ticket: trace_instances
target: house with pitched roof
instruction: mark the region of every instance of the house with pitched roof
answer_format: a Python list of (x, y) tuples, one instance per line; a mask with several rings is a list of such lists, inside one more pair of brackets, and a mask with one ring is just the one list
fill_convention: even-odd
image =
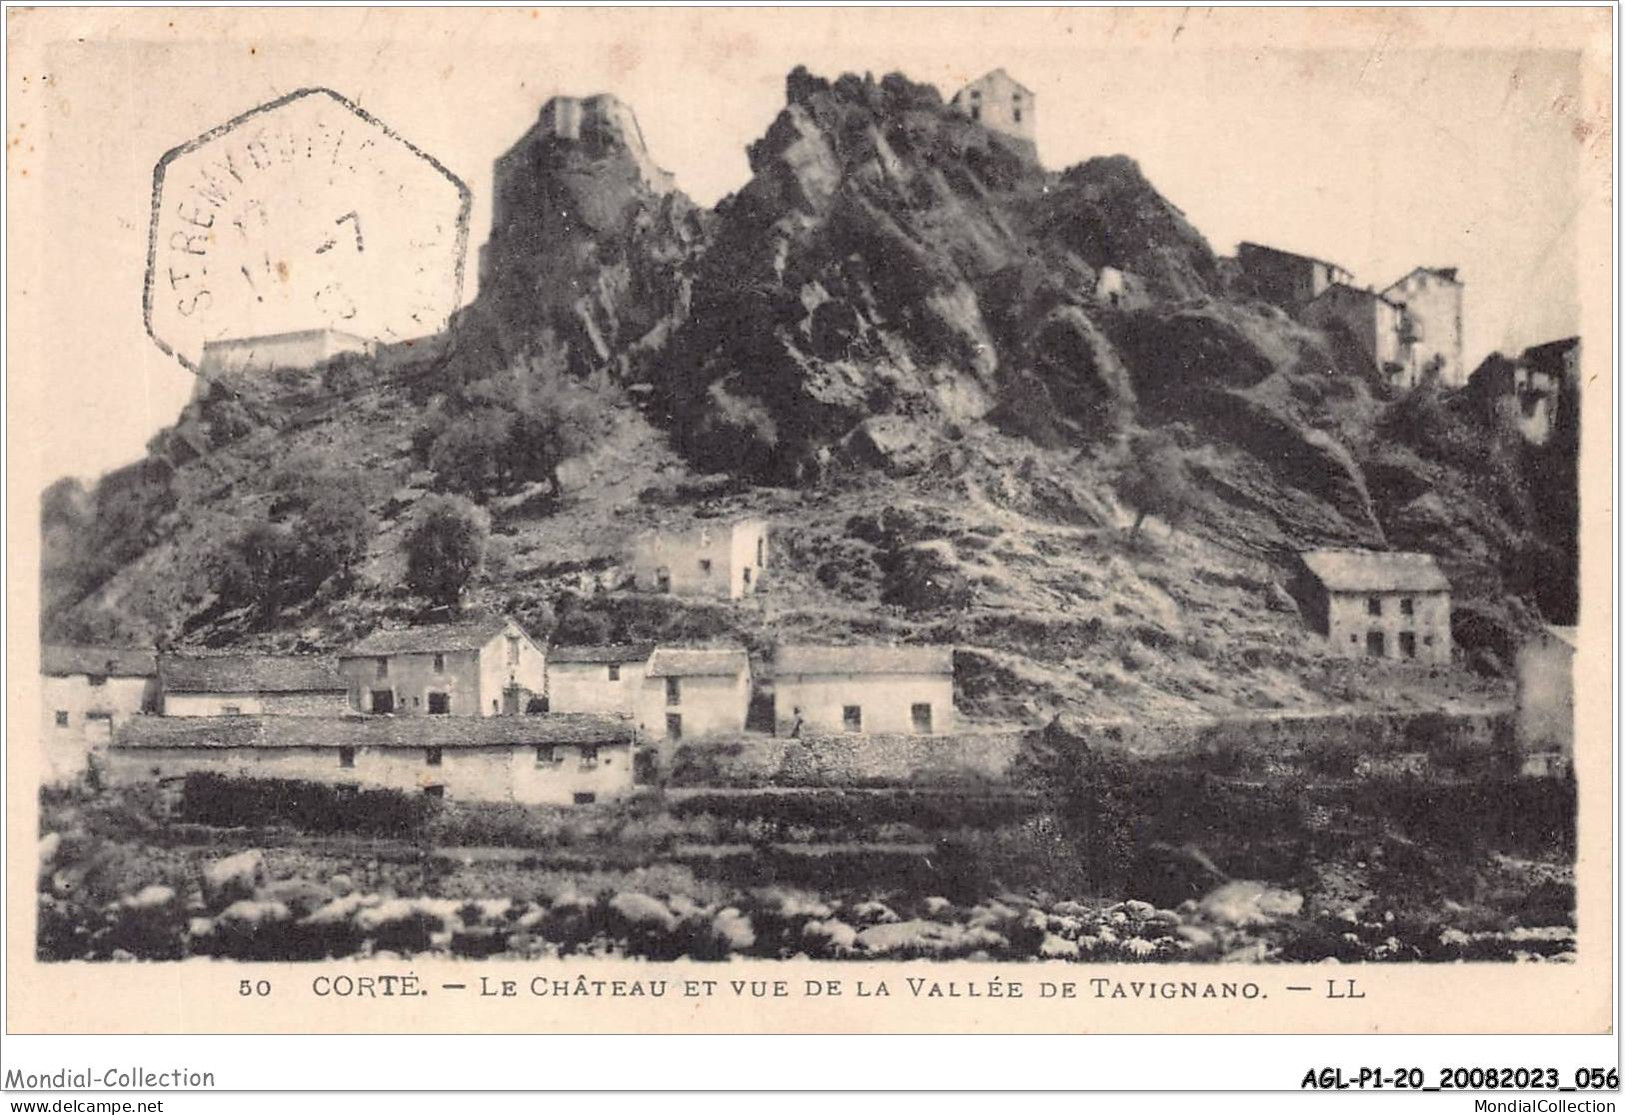
[(992, 130), (1032, 145), (1036, 144), (1036, 97), (1033, 91), (1014, 79), (1001, 67), (965, 85), (950, 100), (950, 108)]
[(1348, 269), (1327, 260), (1251, 242), (1241, 242), (1237, 248), (1237, 262), (1249, 288), (1255, 296), (1293, 314), (1331, 287), (1338, 284), (1352, 285), (1353, 275)]
[(139, 717), (121, 725), (107, 753), (107, 777), (120, 784), (166, 782), (196, 772), (401, 790), (456, 800), (562, 804), (607, 800), (632, 791), (634, 733), (629, 720), (588, 715), (499, 717), (450, 716), (415, 719), (364, 716), (320, 717), (243, 715), (230, 717)]
[(751, 695), (751, 669), (748, 654), (743, 648), (693, 648), (657, 647), (649, 657), (638, 705), (637, 726), (642, 737), (670, 741), (744, 731)]
[(551, 713), (591, 713), (636, 716), (649, 661), (654, 649), (653, 643), (585, 646), (555, 646), (548, 649), (548, 705)]
[(953, 648), (948, 646), (868, 646), (785, 646), (778, 649), (774, 664), (775, 716), (777, 733), (816, 735), (848, 733), (942, 735), (954, 730)]
[(56, 780), (73, 777), (87, 769), (89, 753), (106, 747), (116, 726), (130, 718), (158, 708), (157, 655), (155, 649), (74, 645), (46, 645), (41, 648), (42, 739), (49, 779)]
[(250, 715), (342, 716), (350, 709), (348, 681), (339, 673), (337, 660), (326, 656), (238, 654), (196, 656), (164, 654), (158, 661), (163, 715), (172, 717)]
[(379, 630), (342, 651), (338, 670), (346, 680), (351, 710), (376, 715), (480, 717), (523, 714), (546, 693), (545, 653), (516, 622), (506, 617), (494, 616), (446, 623)]
[(1451, 653), (1450, 584), (1431, 554), (1353, 549), (1319, 549), (1302, 553), (1296, 591), (1309, 626), (1327, 638), (1328, 651), (1337, 656), (1401, 659), (1440, 665), (1449, 664)]

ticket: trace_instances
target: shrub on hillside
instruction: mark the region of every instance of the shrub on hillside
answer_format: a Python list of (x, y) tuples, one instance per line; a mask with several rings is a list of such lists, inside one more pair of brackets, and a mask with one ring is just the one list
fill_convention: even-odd
[(290, 780), (237, 778), (213, 772), (192, 772), (185, 779), (179, 818), (185, 822), (224, 827), (289, 825), (305, 832), (326, 833), (344, 832), (405, 838), (418, 836), (433, 814), (433, 800), (399, 791)]
[(430, 495), (424, 498), (418, 505), (413, 521), (402, 542), (407, 560), (407, 584), (415, 592), (440, 605), (455, 604), (483, 565), (490, 528), (489, 514), (462, 497)]

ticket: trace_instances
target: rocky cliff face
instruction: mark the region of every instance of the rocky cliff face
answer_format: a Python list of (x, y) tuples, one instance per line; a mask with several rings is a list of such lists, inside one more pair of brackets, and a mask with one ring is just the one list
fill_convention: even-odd
[[(481, 257), (481, 292), (452, 331), (398, 378), (383, 362), (316, 379), (367, 387), (359, 401), (303, 412), (275, 436), (258, 436), (249, 417), (199, 409), (206, 437), (131, 500), (98, 489), (88, 513), (58, 499), (86, 546), (56, 545), (48, 626), (59, 635), (205, 631), (218, 642), (242, 633), (220, 614), (199, 553), (252, 506), (279, 507), (265, 477), (296, 452), (362, 473), (378, 530), (355, 582), (328, 585), (279, 620), (304, 643), (321, 646), (398, 607), (400, 509), (421, 493), (451, 488), (421, 452), (423, 412), (475, 419), (504, 397), (480, 382), (515, 367), (561, 369), (601, 393), (613, 419), (564, 474), (564, 498), (490, 497), (502, 551), (477, 590), (490, 606), (540, 617), (568, 611), (568, 594), (612, 580), (621, 536), (629, 527), (735, 511), (786, 517), (778, 538), (798, 556), (786, 583), (808, 607), (792, 616), (704, 616), (705, 637), (914, 638), (1009, 644), (962, 679), (973, 699), (997, 709), (1004, 689), (1067, 695), (1081, 683), (1095, 700), (1150, 688), (1196, 702), (1210, 685), (1242, 703), (1292, 700), (1278, 679), (1233, 683), (1273, 661), (1300, 628), (1266, 589), (1271, 565), (1298, 548), (1332, 543), (1435, 551), (1458, 588), (1461, 644), (1502, 659), (1544, 596), (1540, 501), (1516, 456), (1490, 448), (1475, 409), (1438, 397), (1393, 400), (1356, 352), (1230, 289), (1208, 243), (1127, 157), (1095, 158), (1056, 174), (1035, 163), (1031, 151), (947, 109), (936, 90), (900, 77), (819, 79), (798, 68), (787, 80), (785, 108), (749, 151), (752, 178), (713, 211), (694, 206), (656, 165), (629, 109), (608, 97), (553, 103), (496, 166), (495, 224)], [(1131, 520), (1115, 499), (1125, 448), (1140, 430), (1162, 427), (1182, 451), (1197, 490), (1177, 558), (1105, 541)], [(875, 539), (848, 529), (857, 515), (905, 505), (931, 530)], [(692, 616), (650, 630), (644, 603), (606, 620), (568, 620), (638, 638), (679, 636)], [(1216, 645), (1240, 649), (1222, 672), (1201, 664)], [(1034, 668), (1040, 645), (1068, 648), (1065, 661)], [(1092, 614), (1087, 632), (1053, 631)], [(875, 620), (874, 603), (903, 610)]]
[[(543, 347), (563, 348), (575, 373), (623, 367), (627, 355), (641, 344), (658, 343), (659, 331), (685, 313), (689, 294), (685, 267), (706, 240), (709, 215), (673, 186), (669, 175), (654, 163), (631, 111), (611, 97), (555, 98), (545, 105), (538, 121), (494, 166), (493, 231), (480, 256), (479, 298), (459, 321), (460, 331), (472, 339), (490, 342), (503, 357)], [(474, 351), (489, 360), (490, 346), (475, 344)]]

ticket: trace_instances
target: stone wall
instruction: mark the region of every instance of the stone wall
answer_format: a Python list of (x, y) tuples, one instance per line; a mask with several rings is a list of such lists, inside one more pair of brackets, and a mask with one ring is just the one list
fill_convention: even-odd
[(1277, 713), (1180, 721), (1067, 719), (1061, 732), (1043, 732), (1012, 728), (962, 732), (936, 737), (900, 734), (844, 734), (792, 739), (753, 735), (662, 745), (658, 752), (659, 777), (674, 786), (784, 786), (941, 785), (1011, 781), (1019, 758), (1041, 739), (1049, 746), (1156, 760), (1209, 756), (1226, 767), (1266, 770), (1300, 767), (1351, 774), (1396, 768), (1423, 770), (1495, 762), (1509, 754), (1513, 739), (1511, 709), (1497, 706), (1465, 710), (1414, 712), (1347, 710)]

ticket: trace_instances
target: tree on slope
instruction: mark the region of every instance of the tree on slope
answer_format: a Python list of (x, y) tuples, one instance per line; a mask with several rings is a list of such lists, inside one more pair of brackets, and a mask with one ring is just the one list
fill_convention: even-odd
[(414, 520), (403, 541), (407, 564), (407, 584), (415, 592), (440, 605), (455, 604), (483, 566), (490, 527), (489, 514), (463, 497), (430, 495), (421, 500)]
[(1130, 538), (1137, 538), (1146, 518), (1153, 515), (1163, 519), (1171, 529), (1177, 529), (1194, 506), (1195, 492), (1181, 449), (1171, 432), (1159, 429), (1138, 434), (1131, 440), (1129, 460), (1118, 480), (1118, 494), (1137, 512), (1130, 534)]

